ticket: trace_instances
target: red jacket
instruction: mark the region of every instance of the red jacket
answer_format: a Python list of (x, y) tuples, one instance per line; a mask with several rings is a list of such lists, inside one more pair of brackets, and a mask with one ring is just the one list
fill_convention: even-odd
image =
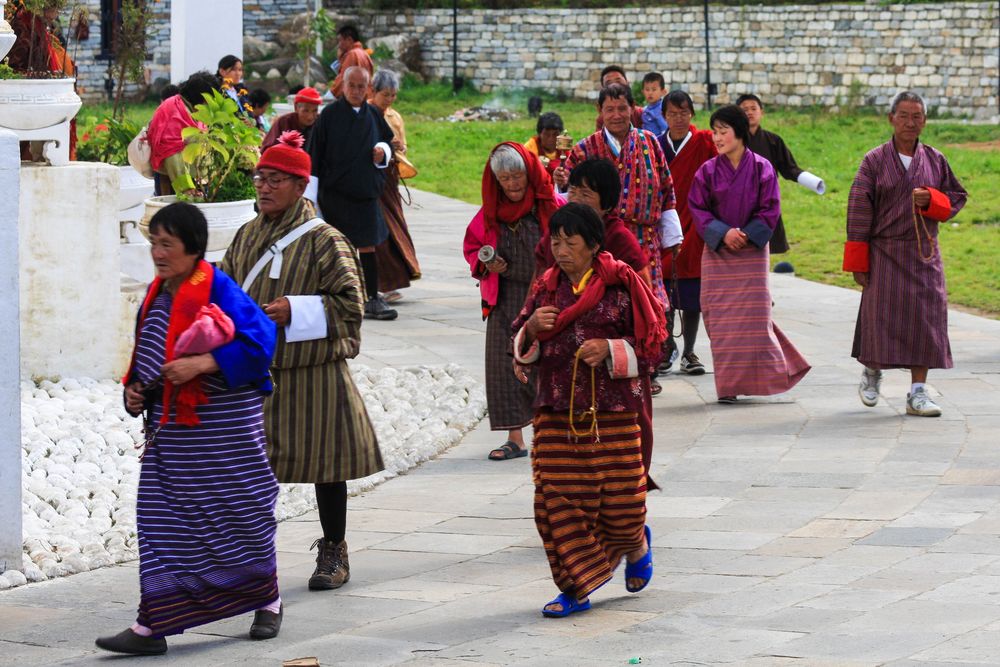
[[(711, 130), (699, 130), (691, 125), (692, 136), (677, 155), (668, 164), (673, 181), (677, 212), (680, 219), (684, 238), (677, 259), (677, 278), (701, 278), (701, 259), (704, 243), (701, 237), (694, 228), (692, 217), (688, 208), (688, 195), (696, 172), (703, 163), (717, 155)], [(672, 277), (672, 256), (669, 250), (661, 254), (664, 283), (668, 282)], [(660, 138), (661, 145), (668, 141), (668, 134), (664, 133)], [(664, 149), (664, 153), (668, 155), (672, 152)]]

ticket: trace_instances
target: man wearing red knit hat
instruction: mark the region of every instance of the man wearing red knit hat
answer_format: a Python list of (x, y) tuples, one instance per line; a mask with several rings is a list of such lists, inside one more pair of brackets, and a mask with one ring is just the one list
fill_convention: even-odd
[(322, 99), (318, 91), (310, 86), (299, 91), (294, 98), (294, 111), (278, 117), (263, 140), (261, 148), (263, 152), (277, 143), (280, 136), (287, 131), (298, 131), (307, 142), (312, 129), (317, 119)]
[(278, 326), (278, 339), (271, 371), (278, 390), (264, 401), (265, 426), (270, 462), (279, 483), (314, 483), (323, 535), (312, 545), (319, 548), (317, 566), (308, 584), (311, 590), (335, 589), (347, 582), (350, 576), (346, 539), (347, 481), (376, 473), (384, 468), (373, 427), (346, 362), (358, 354), (365, 293), (356, 253), (342, 233), (319, 219), (311, 202), (303, 197), (311, 172), (311, 160), (298, 133), (288, 132), (263, 154), (253, 175), (260, 215), (240, 229), (222, 261), (222, 269), (236, 280)]

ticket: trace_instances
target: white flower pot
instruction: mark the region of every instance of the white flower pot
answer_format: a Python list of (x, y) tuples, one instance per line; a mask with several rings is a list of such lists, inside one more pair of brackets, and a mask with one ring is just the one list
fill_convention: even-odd
[(20, 79), (0, 80), (0, 126), (18, 132), (44, 129), (63, 123), (67, 123), (75, 117), (81, 106), (81, 100), (74, 90), (75, 79), (69, 78), (55, 79)]
[[(65, 165), (69, 158), (69, 124), (81, 107), (82, 102), (74, 90), (75, 78), (56, 79), (22, 79), (0, 80), (0, 127), (14, 131), (22, 141), (45, 141), (44, 156), (54, 165)], [(54, 147), (47, 142), (54, 142)]]
[(16, 36), (11, 26), (4, 18), (4, 11), (7, 0), (0, 0), (0, 60), (4, 59), (16, 40)]
[[(208, 222), (208, 238), (206, 258), (213, 262), (222, 257), (240, 228), (256, 216), (254, 209), (255, 199), (232, 202), (216, 203), (199, 203), (195, 204), (204, 214)], [(149, 221), (159, 210), (177, 201), (176, 195), (152, 197), (145, 200), (145, 214), (138, 226), (144, 237), (149, 238)]]
[(16, 40), (16, 36), (8, 22), (2, 19), (2, 7), (0, 7), (0, 60), (6, 57)]
[(118, 166), (120, 179), (119, 202), (119, 211), (125, 211), (141, 205), (153, 195), (154, 183), (152, 179), (147, 179), (129, 165)]

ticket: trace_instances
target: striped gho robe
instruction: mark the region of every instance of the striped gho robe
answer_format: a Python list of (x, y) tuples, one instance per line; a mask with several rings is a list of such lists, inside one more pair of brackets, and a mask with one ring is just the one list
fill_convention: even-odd
[[(289, 342), (290, 327), (279, 327), (272, 372), (276, 389), (263, 405), (269, 458), (279, 483), (327, 483), (365, 477), (383, 469), (383, 461), (365, 405), (353, 381), (347, 361), (359, 352), (364, 292), (355, 250), (338, 230), (323, 223), (285, 249), (279, 279), (270, 279), (268, 266), (247, 290), (252, 299), (262, 306), (282, 296), (321, 296), (326, 318), (326, 337)], [(276, 220), (269, 220), (262, 214), (239, 230), (223, 261), (223, 268), (240, 284), (268, 248), (294, 228), (315, 217), (315, 210), (309, 200), (301, 199)], [(293, 302), (293, 326), (295, 322), (295, 306)]]
[(660, 144), (652, 133), (632, 127), (620, 148), (610, 141), (606, 130), (600, 130), (580, 141), (567, 156), (564, 166), (568, 171), (584, 160), (595, 157), (606, 159), (617, 167), (623, 189), (618, 204), (612, 211), (635, 236), (641, 248), (648, 256), (654, 294), (664, 304), (668, 304), (661, 258), (662, 248), (660, 230), (664, 213), (676, 230), (676, 242), (681, 243), (680, 221), (675, 210), (676, 202), (671, 174)]
[[(847, 238), (843, 270), (868, 274), (868, 285), (863, 291), (856, 326), (852, 355), (867, 367), (877, 369), (921, 367), (949, 368), (953, 365), (947, 329), (947, 296), (942, 261), (937, 240), (938, 222), (953, 218), (964, 206), (968, 195), (953, 173), (945, 157), (937, 150), (918, 142), (909, 169), (905, 168), (892, 140), (868, 152), (862, 161), (850, 191), (847, 214)], [(946, 198), (941, 211), (932, 218), (925, 214), (923, 223), (915, 219), (912, 196), (914, 188), (935, 188)]]

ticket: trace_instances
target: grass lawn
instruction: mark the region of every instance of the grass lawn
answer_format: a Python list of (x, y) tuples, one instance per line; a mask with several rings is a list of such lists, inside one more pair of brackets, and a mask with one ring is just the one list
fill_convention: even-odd
[[(856, 169), (865, 153), (892, 136), (885, 117), (867, 113), (841, 115), (818, 111), (776, 111), (765, 116), (763, 126), (780, 134), (793, 151), (800, 166), (826, 179), (827, 193), (821, 197), (791, 182), (781, 180), (783, 214), (791, 246), (790, 253), (772, 258), (773, 262), (785, 260), (794, 263), (797, 275), (812, 280), (844, 286), (854, 286), (850, 276), (840, 271), (847, 197)], [(526, 95), (491, 96), (464, 89), (455, 97), (446, 85), (436, 84), (415, 86), (404, 84), (395, 107), (405, 118), (410, 157), (419, 168), (421, 174), (410, 182), (412, 186), (476, 204), (480, 203), (480, 182), (485, 161), (492, 146), (504, 140), (525, 141), (534, 133), (534, 120), (526, 117)], [(932, 121), (922, 133), (926, 143), (943, 151), (971, 197), (965, 208), (951, 223), (942, 226), (940, 238), (951, 302), (1000, 318), (1000, 127), (993, 125), (966, 125), (958, 122)], [(578, 102), (559, 102), (546, 98), (543, 110), (559, 112), (573, 138), (580, 139), (594, 130), (594, 106)], [(442, 120), (460, 108), (489, 102), (522, 113), (523, 118), (511, 121), (454, 123)], [(153, 104), (129, 106), (128, 115), (143, 123), (152, 114)], [(105, 107), (84, 107), (79, 116), (83, 127), (85, 117), (100, 117), (111, 110)], [(709, 114), (700, 111), (694, 124), (706, 128)]]
[[(769, 112), (762, 123), (765, 128), (778, 132), (791, 147), (800, 166), (826, 179), (827, 193), (821, 197), (792, 182), (781, 180), (783, 215), (791, 246), (789, 253), (772, 258), (772, 262), (791, 261), (799, 277), (851, 288), (854, 280), (841, 270), (847, 199), (852, 179), (865, 152), (891, 138), (891, 130), (884, 116), (865, 113), (842, 115), (818, 111)], [(970, 196), (966, 207), (951, 223), (942, 226), (940, 238), (951, 302), (1000, 318), (1000, 126), (968, 125), (957, 122), (931, 121), (921, 136), (926, 143), (943, 151)], [(502, 140), (526, 141), (534, 132), (534, 120), (526, 117), (515, 121), (454, 123), (440, 120), (461, 107), (494, 102), (525, 115), (526, 96), (496, 97), (463, 90), (456, 98), (444, 86), (424, 86), (408, 89), (405, 85), (395, 105), (406, 121), (410, 157), (421, 171), (411, 182), (415, 187), (479, 204), (481, 175), (489, 150)], [(591, 104), (545, 100), (544, 110), (560, 113), (570, 134), (578, 140), (593, 131), (596, 112)], [(707, 127), (709, 113), (699, 112), (694, 121), (698, 127)]]

